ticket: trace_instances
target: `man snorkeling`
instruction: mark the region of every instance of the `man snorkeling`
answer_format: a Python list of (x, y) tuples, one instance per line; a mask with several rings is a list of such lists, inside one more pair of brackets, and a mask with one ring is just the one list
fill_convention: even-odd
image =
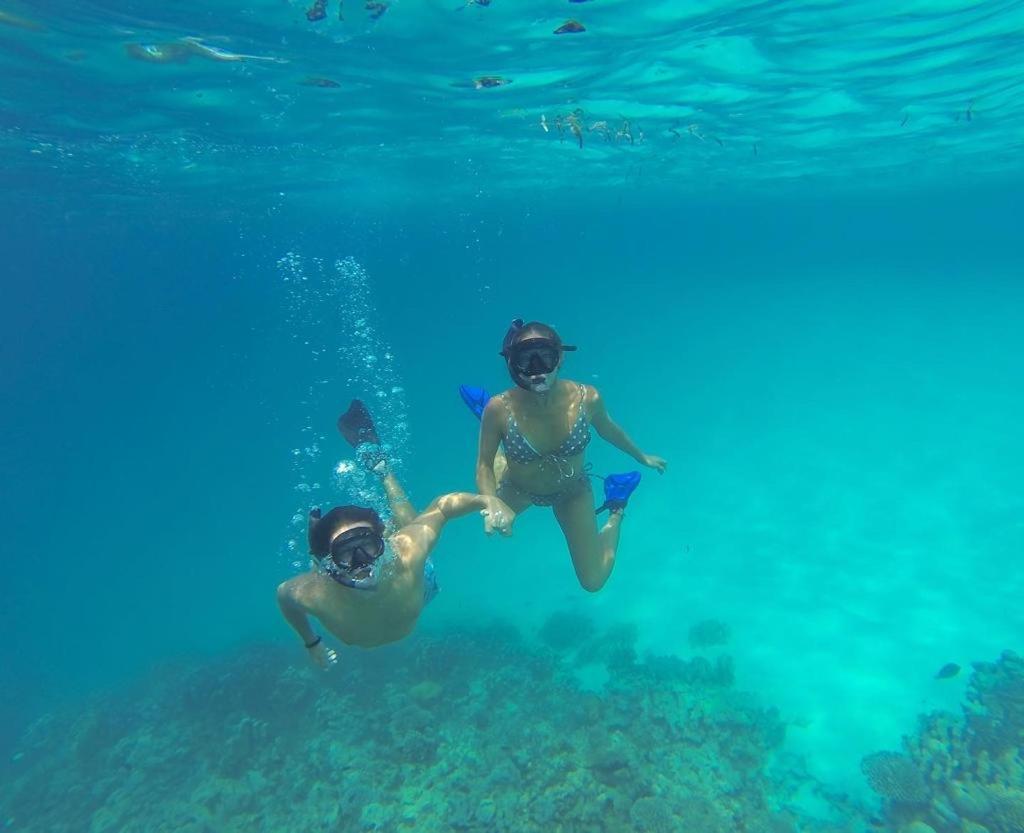
[(456, 492), (438, 497), (422, 512), (417, 514), (396, 477), (391, 472), (371, 418), (363, 403), (357, 399), (339, 419), (338, 427), (365, 467), (381, 478), (392, 511), (395, 531), (390, 534), (374, 509), (357, 506), (336, 506), (323, 515), (318, 508), (309, 512), (308, 541), (314, 565), (310, 571), (280, 584), (276, 594), (283, 616), (301, 638), (312, 662), (326, 669), (336, 662), (336, 653), (325, 646), (308, 619), (312, 616), (319, 620), (324, 629), (346, 644), (369, 648), (400, 640), (412, 631), (424, 606), (438, 593), (438, 587), (430, 555), (446, 522), (478, 510), (484, 517), (487, 530), (509, 534), (512, 514), (499, 497)]
[[(630, 496), (640, 482), (640, 472), (633, 471), (604, 477), (604, 502), (596, 512), (609, 511), (608, 519), (600, 531), (596, 527), (591, 476), (585, 457), (592, 426), (601, 437), (645, 466), (663, 473), (668, 465), (663, 458), (644, 453), (610, 417), (597, 388), (559, 378), (565, 352), (577, 349), (563, 343), (558, 333), (545, 323), (514, 320), (503, 340), (501, 353), (515, 387), (492, 398), (484, 389), (465, 386), (459, 389), (467, 406), (482, 420), (476, 471), (476, 484), (481, 494), (499, 496), (516, 515), (532, 505), (551, 507), (566, 539), (575, 572), (582, 587), (591, 593), (602, 589), (614, 566), (622, 518)], [(503, 523), (512, 523), (503, 510)]]

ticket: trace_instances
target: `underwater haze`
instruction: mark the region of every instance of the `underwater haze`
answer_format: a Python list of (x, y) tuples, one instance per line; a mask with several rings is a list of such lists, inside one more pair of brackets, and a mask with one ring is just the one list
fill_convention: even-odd
[[(1019, 833), (1024, 830), (1024, 435), (1024, 259), (1020, 221), (1024, 180), (1024, 2), (842, 3), (578, 0), (151, 2), (0, 2), (0, 387), (0, 527), (5, 573), (0, 650), (0, 825), (11, 831), (507, 831), (511, 833)], [(666, 474), (647, 469), (625, 515), (615, 571), (600, 593), (581, 589), (550, 510), (524, 512), (510, 538), (486, 538), (476, 515), (449, 524), (433, 557), (441, 590), (406, 640), (372, 651), (339, 644), (334, 668), (315, 669), (276, 606), (277, 585), (309, 568), (304, 522), (309, 509), (353, 502), (388, 509), (382, 492), (334, 427), (353, 397), (369, 403), (398, 475), (418, 508), (447, 491), (473, 491), (478, 424), (459, 398), (459, 384), (509, 388), (500, 339), (514, 317), (550, 322), (571, 345), (563, 376), (599, 388), (611, 414), (646, 452), (668, 458)], [(597, 439), (587, 459), (600, 474), (635, 468), (634, 461)]]

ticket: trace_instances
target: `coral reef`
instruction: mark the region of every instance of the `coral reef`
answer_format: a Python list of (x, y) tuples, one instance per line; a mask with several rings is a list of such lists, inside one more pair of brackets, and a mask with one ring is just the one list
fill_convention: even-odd
[(728, 625), (716, 620), (708, 619), (697, 623), (690, 628), (689, 635), (689, 640), (691, 647), (700, 648), (726, 644), (731, 636), (731, 631)]
[[(326, 674), (300, 665), (297, 651), (271, 645), (203, 666), (165, 669), (135, 687), (41, 720), (21, 739), (20, 756), (0, 785), (0, 810), (9, 830), (55, 833), (232, 833), (264, 830), (531, 833), (837, 833), (864, 829), (854, 820), (840, 827), (801, 816), (787, 807), (807, 777), (791, 768), (782, 778), (769, 766), (785, 735), (777, 714), (733, 689), (731, 664), (636, 656), (634, 630), (624, 625), (601, 631), (589, 623), (571, 638), (558, 626), (581, 621), (563, 617), (546, 625), (543, 646), (527, 642), (508, 626), (448, 631), (370, 652), (343, 651), (340, 666)], [(572, 669), (575, 661), (606, 661), (610, 678), (603, 693), (581, 690)], [(991, 813), (1012, 821), (1014, 792), (987, 793)]]
[(873, 790), (882, 797), (894, 803), (911, 804), (923, 804), (928, 802), (928, 791), (922, 776), (913, 760), (899, 753), (884, 751), (871, 754), (863, 759), (861, 767), (864, 774)]
[(870, 785), (883, 798), (882, 813), (885, 829), (902, 833), (1022, 833), (1024, 827), (1024, 659), (1007, 650), (996, 663), (974, 663), (961, 716), (938, 712), (922, 716), (915, 736), (904, 738), (904, 754), (890, 752), (876, 753), (865, 758), (861, 765)]

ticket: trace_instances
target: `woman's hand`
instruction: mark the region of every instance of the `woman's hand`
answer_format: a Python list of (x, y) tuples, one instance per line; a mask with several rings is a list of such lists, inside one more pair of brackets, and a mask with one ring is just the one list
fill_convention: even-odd
[(665, 459), (655, 455), (643, 455), (641, 462), (643, 465), (657, 470), (659, 473), (663, 474), (667, 467), (667, 462)]
[(480, 513), (484, 519), (484, 530), (487, 535), (491, 535), (496, 531), (505, 536), (512, 535), (512, 525), (516, 516), (509, 506), (496, 496), (482, 496), (486, 507)]
[(321, 640), (315, 646), (306, 649), (310, 659), (314, 665), (325, 670), (330, 669), (337, 661), (337, 655), (334, 650), (325, 646)]

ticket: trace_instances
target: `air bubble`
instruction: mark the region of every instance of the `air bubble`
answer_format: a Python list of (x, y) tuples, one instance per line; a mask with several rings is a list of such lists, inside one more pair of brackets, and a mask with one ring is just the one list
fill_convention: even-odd
[[(405, 390), (398, 372), (396, 356), (382, 335), (389, 325), (378, 312), (371, 279), (361, 265), (351, 257), (329, 262), (288, 252), (277, 261), (285, 298), (285, 320), (292, 337), (310, 351), (309, 378), (298, 386), (304, 392), (300, 402), (305, 418), (297, 433), (308, 441), (292, 451), (295, 490), (309, 503), (296, 509), (291, 524), (304, 526), (314, 491), (318, 492), (317, 502), (326, 511), (333, 504), (349, 503), (373, 507), (385, 517), (388, 505), (376, 477), (370, 476), (357, 461), (345, 459), (332, 464), (324, 459), (324, 448), (337, 447), (334, 433), (326, 440), (323, 414), (349, 398), (360, 398), (370, 402), (379, 434), (387, 440), (385, 447), (392, 470), (400, 471), (410, 435)], [(326, 472), (332, 476), (329, 482), (319, 480)]]

